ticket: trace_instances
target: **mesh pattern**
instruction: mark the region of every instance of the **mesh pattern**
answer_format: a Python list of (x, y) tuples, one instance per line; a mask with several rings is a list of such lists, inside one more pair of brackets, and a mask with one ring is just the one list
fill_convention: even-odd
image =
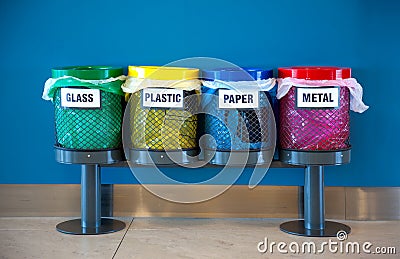
[(291, 87), (287, 95), (282, 98), (280, 102), (280, 146), (284, 149), (288, 149), (310, 151), (332, 151), (350, 148), (349, 139), (350, 130), (349, 97), (349, 90), (345, 87), (340, 87), (340, 107), (337, 109), (296, 109), (295, 93), (296, 95), (295, 87)]
[[(197, 132), (198, 120), (197, 115), (193, 115), (194, 111), (198, 109), (198, 99), (193, 97), (184, 99), (184, 109), (172, 109), (142, 108), (141, 105), (141, 91), (132, 94), (130, 105), (131, 140), (133, 148), (160, 151), (168, 150), (168, 151), (184, 149), (193, 149), (197, 148)], [(190, 92), (184, 91), (184, 95), (185, 97), (196, 92)]]
[(206, 147), (210, 149), (221, 151), (239, 151), (267, 149), (272, 148), (272, 141), (271, 136), (273, 124), (272, 122), (273, 118), (271, 109), (266, 94), (261, 93), (259, 101), (260, 108), (251, 110), (221, 109), (218, 108), (218, 98), (213, 99), (205, 108), (206, 113), (210, 113), (214, 115), (206, 114), (205, 117), (205, 133), (210, 135), (214, 138), (215, 142), (211, 141), (206, 141)]
[(101, 91), (101, 109), (95, 109), (65, 108), (61, 106), (60, 87), (56, 92), (54, 99), (55, 115), (56, 144), (61, 147), (82, 150), (93, 150), (112, 149), (121, 147), (122, 140), (121, 139), (122, 111), (123, 113), (122, 101), (122, 97), (112, 93)]

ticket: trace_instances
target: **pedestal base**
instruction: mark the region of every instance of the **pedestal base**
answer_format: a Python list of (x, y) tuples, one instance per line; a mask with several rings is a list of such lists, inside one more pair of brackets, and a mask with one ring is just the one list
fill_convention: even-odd
[(73, 150), (57, 147), (55, 147), (56, 161), (60, 163), (69, 164), (81, 164), (81, 218), (60, 223), (55, 227), (60, 233), (79, 235), (93, 235), (109, 233), (119, 231), (125, 228), (125, 223), (117, 220), (106, 218), (101, 218), (101, 182), (100, 165), (105, 164), (112, 164), (122, 160), (122, 150), (117, 149), (111, 150), (95, 150), (91, 151)]
[(280, 230), (289, 234), (298, 235), (298, 236), (317, 237), (336, 237), (339, 231), (343, 231), (347, 233), (348, 235), (351, 231), (351, 228), (348, 226), (344, 224), (336, 222), (329, 221), (325, 221), (325, 228), (321, 230), (316, 230), (308, 229), (304, 227), (304, 220), (294, 220), (296, 221), (291, 221), (283, 223), (280, 226)]
[(300, 220), (292, 221), (281, 224), (280, 229), (287, 233), (295, 235), (313, 237), (335, 237), (339, 231), (345, 231), (348, 235), (352, 229), (348, 226), (337, 222), (325, 221), (324, 177), (323, 166), (328, 165), (339, 165), (349, 163), (351, 158), (351, 152), (349, 148), (348, 150), (328, 151), (307, 151), (281, 150), (280, 157), (282, 162), (294, 165), (306, 165), (305, 173), (304, 192), (304, 220)]
[(56, 228), (59, 232), (67, 234), (80, 235), (94, 235), (110, 233), (116, 232), (121, 230), (125, 228), (125, 223), (121, 221), (113, 219), (106, 218), (102, 218), (100, 227), (94, 228), (90, 228), (82, 227), (82, 223), (81, 219), (76, 219), (63, 222), (58, 224)]

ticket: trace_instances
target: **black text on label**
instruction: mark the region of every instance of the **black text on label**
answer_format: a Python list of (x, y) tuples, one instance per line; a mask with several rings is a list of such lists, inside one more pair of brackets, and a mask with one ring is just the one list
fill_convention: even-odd
[(183, 108), (183, 104), (184, 98), (183, 90), (178, 89), (160, 88), (147, 88), (142, 90), (142, 106), (148, 108)]

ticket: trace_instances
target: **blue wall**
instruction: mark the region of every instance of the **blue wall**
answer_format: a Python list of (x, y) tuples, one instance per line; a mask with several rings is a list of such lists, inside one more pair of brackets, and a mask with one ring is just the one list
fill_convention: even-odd
[[(70, 0), (48, 1), (44, 0), (30, 1), (17, 0), (0, 2), (0, 21), (1, 127), (0, 183), (80, 183), (79, 167), (56, 164), (52, 145), (54, 141), (53, 110), (51, 103), (41, 100), (42, 85), (49, 76), (51, 67), (67, 65), (106, 64), (126, 66), (130, 64), (162, 65), (181, 58), (200, 56), (221, 58), (243, 66), (253, 66), (274, 67), (296, 65), (335, 65), (353, 67), (353, 75), (364, 85), (364, 101), (372, 107), (362, 115), (353, 113), (351, 118), (353, 154), (351, 164), (327, 168), (326, 185), (363, 186), (400, 186), (400, 172), (397, 161), (400, 153), (400, 108), (399, 104), (400, 88), (398, 81), (400, 74), (400, 1), (346, 0), (315, 0), (235, 1), (231, 0), (179, 1), (84, 1)], [(300, 169), (275, 169), (270, 171), (261, 183), (267, 185), (303, 185), (303, 175)], [(136, 183), (129, 169), (116, 169), (108, 168), (103, 170), (103, 183)], [(211, 168), (192, 171), (177, 170), (175, 174), (212, 174)], [(251, 173), (247, 170), (237, 183), (245, 185)]]

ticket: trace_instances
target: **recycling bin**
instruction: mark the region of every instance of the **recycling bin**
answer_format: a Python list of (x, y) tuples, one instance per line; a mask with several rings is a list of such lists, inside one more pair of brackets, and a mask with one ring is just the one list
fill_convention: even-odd
[[(340, 86), (333, 83), (329, 86), (319, 86), (318, 82), (322, 80), (341, 80), (351, 78), (351, 68), (327, 67), (289, 67), (289, 68), (278, 68), (279, 78), (291, 78), (305, 81), (303, 86), (299, 86), (293, 85), (280, 100), (280, 148), (286, 150), (313, 151), (329, 151), (348, 150), (350, 147), (350, 95), (349, 88), (345, 86)], [(312, 85), (314, 81), (317, 85)]]
[(350, 110), (362, 113), (369, 108), (362, 101), (363, 88), (351, 75), (351, 69), (338, 67), (290, 67), (277, 69), (279, 74), (277, 97), (280, 101), (280, 160), (284, 163), (305, 166), (304, 183), (304, 219), (286, 222), (281, 224), (280, 229), (289, 234), (313, 237), (335, 237), (340, 231), (348, 234), (352, 231), (349, 226), (337, 222), (325, 220), (324, 190), (324, 166), (340, 165), (349, 163), (351, 159), (350, 132)]
[(104, 66), (72, 66), (52, 69), (52, 78), (47, 81), (47, 91), (44, 96), (53, 101), (55, 114), (55, 127), (56, 147), (77, 150), (107, 150), (120, 148), (122, 143), (121, 134), (123, 111), (123, 93), (121, 89), (123, 68)]
[[(232, 165), (241, 164), (264, 164), (270, 162), (274, 151), (275, 143), (275, 123), (273, 113), (271, 106), (273, 96), (269, 93), (277, 89), (276, 88), (272, 70), (264, 70), (257, 68), (221, 68), (223, 69), (206, 70), (202, 71), (203, 86), (202, 87), (202, 105), (205, 112), (204, 134), (208, 135), (204, 149), (205, 159), (209, 160), (211, 164), (224, 165), (228, 163)], [(243, 160), (244, 156), (248, 158)]]
[(81, 164), (81, 218), (74, 219), (59, 223), (56, 227), (58, 231), (66, 234), (83, 235), (93, 235), (111, 233), (125, 229), (125, 223), (115, 219), (101, 217), (101, 165), (112, 164), (122, 161), (122, 125), (124, 102), (121, 86), (125, 79), (122, 68), (106, 66), (71, 66), (52, 69), (52, 77), (46, 81), (42, 98), (53, 102), (55, 114), (55, 157), (57, 162), (64, 164)]
[(169, 164), (182, 163), (187, 164), (195, 161), (191, 158), (198, 156), (198, 137), (197, 133), (198, 123), (198, 117), (196, 113), (199, 107), (199, 99), (200, 81), (198, 80), (199, 70), (197, 69), (174, 67), (142, 66), (129, 66), (128, 71), (128, 78), (123, 87), (125, 92), (131, 94), (129, 106), (130, 140), (131, 143), (128, 157), (129, 161), (138, 164)]

